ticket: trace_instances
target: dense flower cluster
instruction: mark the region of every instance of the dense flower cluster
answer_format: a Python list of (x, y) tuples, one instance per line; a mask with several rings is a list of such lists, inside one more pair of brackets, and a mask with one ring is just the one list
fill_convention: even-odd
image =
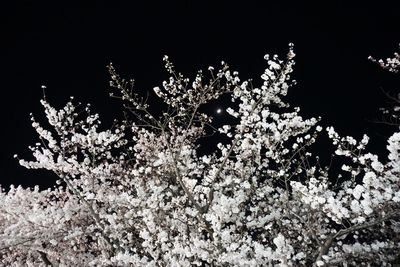
[[(51, 130), (47, 130), (32, 117), (32, 124), (42, 141), (31, 148), (35, 161), (20, 160), (20, 164), (28, 168), (40, 168), (52, 171), (60, 177), (58, 188), (46, 190), (15, 188), (0, 191), (0, 265), (13, 266), (267, 266), (318, 266), (333, 265), (354, 266), (376, 264), (387, 266), (398, 256), (400, 224), (400, 133), (393, 134), (388, 140), (389, 159), (380, 162), (377, 155), (366, 152), (368, 136), (359, 141), (351, 137), (340, 137), (331, 126), (326, 130), (336, 148), (336, 154), (347, 161), (340, 175), (328, 171), (310, 151), (322, 129), (317, 118), (301, 118), (299, 108), (291, 108), (284, 98), (294, 82), (291, 78), (295, 55), (291, 44), (287, 58), (266, 55), (267, 67), (261, 77), (261, 88), (253, 87), (253, 82), (240, 80), (238, 72), (232, 72), (224, 61), (218, 71), (209, 66), (207, 74), (199, 71), (193, 81), (176, 72), (168, 57), (163, 58), (170, 78), (153, 91), (169, 106), (161, 116), (152, 115), (146, 101), (133, 91), (133, 82), (122, 79), (110, 64), (111, 86), (116, 89), (112, 96), (122, 98), (133, 119), (114, 124), (110, 130), (100, 131), (99, 115), (91, 114), (89, 105), (83, 110), (71, 100), (60, 110), (53, 108), (46, 100), (42, 101)], [(201, 112), (201, 107), (224, 94), (231, 94), (232, 106), (226, 110), (235, 123), (214, 128), (211, 116)], [(198, 155), (198, 142), (207, 137), (211, 131), (224, 136), (230, 141), (219, 144), (212, 154)]]

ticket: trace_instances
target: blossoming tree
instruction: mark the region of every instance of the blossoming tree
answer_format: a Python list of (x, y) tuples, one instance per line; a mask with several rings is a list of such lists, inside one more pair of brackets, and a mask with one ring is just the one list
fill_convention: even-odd
[[(290, 79), (295, 55), (291, 44), (286, 59), (266, 55), (267, 68), (261, 76), (262, 85), (256, 88), (251, 81), (241, 81), (238, 72), (232, 72), (224, 62), (217, 70), (211, 67), (205, 72), (199, 71), (192, 81), (175, 70), (168, 57), (164, 57), (165, 67), (170, 76), (155, 93), (167, 106), (161, 115), (152, 114), (149, 103), (133, 91), (133, 80), (122, 79), (110, 64), (112, 95), (121, 99), (130, 115), (125, 121), (116, 122), (109, 130), (100, 130), (99, 115), (90, 113), (90, 107), (81, 107), (70, 101), (60, 110), (53, 108), (44, 98), (42, 102), (50, 128), (46, 128), (32, 117), (32, 123), (41, 141), (31, 148), (34, 157), (32, 161), (19, 159), (23, 167), (53, 171), (59, 176), (58, 186), (53, 189), (44, 190), (15, 187), (0, 191), (0, 263), (8, 266), (298, 266), (390, 264), (397, 256), (400, 245), (399, 234), (400, 204), (400, 133), (394, 133), (388, 140), (389, 157), (381, 162), (377, 156), (366, 151), (368, 136), (358, 141), (351, 137), (342, 137), (330, 126), (327, 131), (335, 146), (337, 156), (347, 160), (342, 174), (332, 173), (309, 150), (322, 130), (317, 118), (305, 119), (284, 100), (288, 90), (295, 83)], [(202, 106), (226, 93), (232, 97), (232, 106), (226, 110), (232, 118), (232, 124), (215, 127), (211, 116), (202, 112)], [(220, 143), (212, 153), (199, 155), (198, 144), (212, 132), (225, 136), (226, 142)]]

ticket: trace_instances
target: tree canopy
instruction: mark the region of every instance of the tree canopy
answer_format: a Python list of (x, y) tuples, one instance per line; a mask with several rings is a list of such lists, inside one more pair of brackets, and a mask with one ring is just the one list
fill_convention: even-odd
[[(219, 67), (198, 72), (192, 80), (179, 73), (167, 56), (163, 58), (169, 78), (152, 91), (165, 103), (166, 109), (159, 115), (151, 111), (151, 102), (135, 92), (134, 81), (121, 78), (110, 63), (112, 96), (120, 98), (127, 112), (124, 120), (117, 121), (108, 129), (104, 131), (98, 115), (92, 113), (89, 105), (83, 106), (71, 99), (62, 109), (55, 109), (44, 97), (41, 101), (47, 118), (46, 127), (32, 116), (32, 124), (41, 141), (31, 147), (34, 160), (18, 159), (25, 168), (50, 170), (59, 176), (58, 185), (52, 189), (12, 187), (0, 192), (0, 263), (9, 266), (298, 266), (364, 266), (375, 265), (390, 266), (399, 255), (400, 206), (400, 133), (396, 132), (387, 139), (388, 158), (383, 159), (367, 151), (369, 138), (365, 134), (361, 141), (349, 136), (340, 136), (331, 126), (325, 129), (335, 148), (335, 156), (343, 159), (340, 173), (331, 172), (328, 165), (322, 164), (312, 148), (319, 136), (325, 133), (317, 118), (302, 118), (299, 107), (291, 107), (284, 98), (295, 83), (290, 76), (293, 70), (295, 54), (291, 43), (286, 57), (265, 55), (266, 67), (261, 76), (261, 86), (257, 87), (252, 80), (244, 80), (223, 61)], [(212, 116), (202, 111), (202, 106), (224, 95), (230, 96), (233, 104), (225, 110), (232, 118), (232, 123), (215, 126)], [(211, 153), (199, 154), (200, 141), (211, 135), (220, 135), (226, 138)], [(398, 70), (399, 62), (396, 54), (392, 60), (378, 62), (391, 71)], [(330, 153), (320, 149), (317, 153)]]

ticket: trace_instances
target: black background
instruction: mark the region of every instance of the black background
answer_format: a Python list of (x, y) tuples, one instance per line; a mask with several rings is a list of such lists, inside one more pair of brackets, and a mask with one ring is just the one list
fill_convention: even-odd
[[(138, 91), (145, 92), (160, 84), (167, 77), (163, 69), (162, 56), (166, 54), (173, 60), (178, 70), (191, 77), (201, 68), (218, 65), (221, 60), (227, 61), (233, 70), (238, 70), (242, 78), (253, 78), (256, 82), (265, 67), (264, 53), (285, 55), (288, 43), (293, 42), (297, 56), (294, 77), (299, 84), (290, 91), (289, 100), (295, 106), (300, 106), (304, 117), (321, 116), (323, 126), (334, 125), (340, 134), (359, 137), (366, 132), (373, 138), (371, 149), (383, 155), (386, 137), (395, 129), (368, 122), (378, 116), (378, 108), (385, 105), (387, 101), (380, 88), (393, 92), (400, 88), (400, 76), (386, 72), (367, 60), (367, 56), (390, 57), (400, 44), (400, 16), (396, 4), (379, 1), (348, 4), (349, 1), (295, 1), (291, 3), (280, 1), (187, 1), (180, 1), (124, 1), (83, 1), (79, 4), (37, 1), (15, 1), (9, 5), (1, 4), (1, 66), (1, 134), (0, 183), (7, 186), (11, 183), (29, 186), (36, 184), (47, 186), (53, 183), (54, 176), (44, 171), (27, 170), (19, 166), (13, 154), (30, 159), (28, 146), (37, 142), (36, 135), (30, 126), (29, 113), (32, 112), (39, 121), (45, 121), (39, 101), (42, 96), (41, 84), (47, 85), (46, 96), (55, 107), (62, 107), (71, 95), (83, 103), (90, 102), (96, 112), (100, 113), (105, 125), (109, 125), (114, 117), (122, 112), (119, 101), (109, 98), (107, 64), (112, 61), (123, 77), (135, 78)], [(227, 103), (215, 103), (215, 109)], [(325, 147), (321, 147), (321, 153), (325, 153)]]

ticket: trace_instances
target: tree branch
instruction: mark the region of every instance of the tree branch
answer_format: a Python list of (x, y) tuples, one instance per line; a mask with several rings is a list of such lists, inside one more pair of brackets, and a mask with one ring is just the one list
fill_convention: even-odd
[(36, 251), (39, 253), (42, 260), (46, 265), (46, 266), (50, 266), (52, 267), (54, 266), (50, 260), (48, 259), (47, 254), (42, 251), (38, 251), (40, 250)]
[(342, 236), (358, 230), (361, 230), (369, 228), (374, 226), (391, 219), (398, 217), (400, 217), (400, 211), (396, 211), (377, 219), (373, 221), (367, 222), (362, 224), (358, 224), (345, 229), (342, 229), (335, 234), (332, 235), (327, 238), (322, 246), (313, 266), (317, 266), (316, 263), (317, 262), (322, 260), (322, 256), (326, 255), (335, 239)]

